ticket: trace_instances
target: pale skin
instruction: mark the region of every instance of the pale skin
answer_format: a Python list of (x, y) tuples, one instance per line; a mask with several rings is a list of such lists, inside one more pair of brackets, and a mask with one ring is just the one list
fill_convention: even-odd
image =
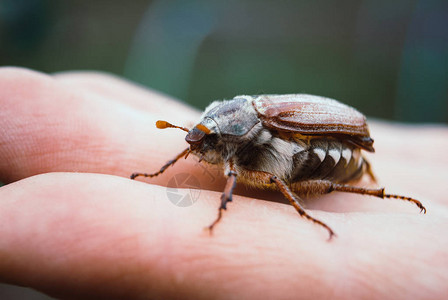
[[(326, 230), (300, 217), (278, 192), (248, 190), (240, 186), (211, 237), (204, 228), (215, 220), (225, 179), (213, 169), (207, 174), (194, 158), (182, 159), (156, 178), (133, 181), (127, 177), (135, 171), (154, 172), (186, 147), (185, 132), (174, 129), (157, 130), (154, 125), (156, 120), (162, 119), (184, 127), (191, 127), (198, 118), (198, 112), (168, 97), (133, 85), (118, 78), (96, 73), (69, 73), (51, 76), (23, 69), (0, 67), (0, 180), (8, 184), (0, 189), (0, 281), (30, 287), (59, 298), (192, 298), (196, 299), (261, 298), (388, 298), (441, 299), (448, 294), (448, 224), (447, 167), (448, 129), (444, 127), (402, 126), (371, 121), (371, 133), (375, 141), (376, 153), (368, 156), (381, 185), (389, 192), (415, 197), (425, 205), (428, 214), (421, 214), (415, 205), (402, 201), (341, 193), (334, 193), (306, 201), (307, 212), (332, 227), (337, 236), (329, 242)], [(202, 189), (197, 201), (188, 208), (177, 207), (168, 200), (165, 185), (175, 174), (190, 172), (199, 180)]]

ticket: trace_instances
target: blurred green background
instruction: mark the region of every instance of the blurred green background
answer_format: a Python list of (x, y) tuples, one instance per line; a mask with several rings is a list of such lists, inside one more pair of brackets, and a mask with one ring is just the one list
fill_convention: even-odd
[(49, 73), (70, 70), (96, 70), (114, 73), (179, 98), (201, 109), (214, 99), (230, 98), (238, 94), (283, 93), (309, 93), (335, 98), (353, 106), (370, 116), (409, 122), (448, 122), (448, 0), (420, 0), (270, 1), (243, 0), (237, 1), (143, 1), (139, 0), (129, 1), (100, 0), (94, 1), (0, 0), (0, 65), (18, 65)]

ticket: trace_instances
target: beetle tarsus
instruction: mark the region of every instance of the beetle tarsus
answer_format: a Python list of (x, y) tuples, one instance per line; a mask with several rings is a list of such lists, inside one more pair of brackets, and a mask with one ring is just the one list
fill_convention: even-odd
[(334, 238), (332, 237), (337, 237), (336, 233), (328, 227), (327, 229), (329, 232), (329, 238), (326, 240), (329, 242)]
[(214, 234), (213, 233), (213, 230), (216, 224), (219, 223), (222, 217), (222, 210), (226, 209), (227, 208), (220, 207), (218, 211), (218, 216), (214, 222), (212, 224), (205, 228), (205, 229), (209, 231), (210, 235)]
[[(224, 190), (221, 196), (221, 203), (218, 212), (218, 216), (216, 220), (209, 226), (207, 227), (211, 234), (215, 225), (221, 220), (222, 216), (222, 211), (227, 209), (226, 204), (227, 206), (227, 203), (232, 201), (232, 199), (233, 191), (236, 185), (236, 178), (237, 174), (235, 170), (231, 169), (228, 174), (227, 182)], [(234, 164), (230, 164), (232, 169)]]
[(384, 194), (383, 197), (384, 198), (392, 198), (399, 199), (403, 200), (408, 201), (415, 204), (419, 209), (420, 207), (420, 213), (422, 213), (426, 214), (426, 209), (421, 202), (417, 200), (410, 197), (401, 196), (401, 195), (388, 194)]
[(129, 177), (133, 180), (137, 177), (141, 176), (144, 177), (149, 177), (151, 178), (157, 176), (161, 174), (169, 167), (173, 165), (181, 158), (189, 154), (190, 148), (186, 148), (173, 159), (169, 161), (164, 165), (161, 168), (158, 172), (152, 173), (151, 174), (147, 173), (134, 173)]
[(420, 208), (420, 212), (424, 212), (426, 215), (426, 209), (421, 202), (413, 198), (399, 195), (391, 194), (386, 194), (384, 188), (376, 189), (371, 189), (341, 184), (337, 184), (331, 183), (334, 191), (346, 192), (353, 193), (375, 196), (383, 199), (386, 198), (391, 198), (403, 200), (413, 203)]

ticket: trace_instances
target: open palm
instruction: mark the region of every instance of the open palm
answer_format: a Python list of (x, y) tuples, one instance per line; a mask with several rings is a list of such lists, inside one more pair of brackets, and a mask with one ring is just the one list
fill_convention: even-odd
[[(203, 166), (191, 157), (181, 160), (163, 174), (144, 183), (127, 179), (135, 171), (153, 172), (187, 146), (184, 140), (185, 133), (179, 130), (156, 130), (155, 120), (164, 119), (186, 127), (191, 126), (199, 116), (198, 112), (163, 95), (138, 87), (114, 77), (96, 73), (70, 73), (51, 76), (23, 69), (0, 68), (0, 180), (8, 184), (0, 188), (0, 281), (31, 287), (56, 297), (67, 298), (222, 298), (358, 298), (362, 297), (401, 298), (441, 298), (448, 294), (448, 223), (447, 168), (448, 129), (439, 127), (412, 127), (375, 123), (371, 127), (377, 153), (369, 157), (382, 185), (390, 192), (403, 194), (420, 199), (429, 211), (425, 216), (413, 205), (400, 200), (383, 200), (365, 196), (335, 193), (306, 201), (310, 214), (324, 221), (334, 229), (338, 236), (328, 243), (326, 230), (300, 217), (291, 206), (273, 200), (282, 198), (281, 194), (239, 188), (234, 198), (212, 236), (202, 229), (215, 219), (225, 181), (221, 173)], [(186, 207), (174, 205), (165, 186), (175, 176), (184, 172), (193, 176), (201, 189), (196, 202)]]

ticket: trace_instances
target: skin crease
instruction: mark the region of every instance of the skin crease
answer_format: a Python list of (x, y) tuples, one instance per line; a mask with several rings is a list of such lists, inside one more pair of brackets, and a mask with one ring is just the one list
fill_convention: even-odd
[[(238, 188), (233, 200), (211, 237), (202, 229), (215, 219), (225, 179), (213, 169), (205, 169), (191, 157), (181, 160), (157, 178), (132, 181), (127, 178), (134, 171), (153, 172), (185, 148), (185, 132), (173, 129), (157, 130), (153, 124), (159, 119), (190, 128), (199, 117), (198, 112), (168, 97), (105, 74), (80, 72), (51, 76), (20, 68), (0, 68), (0, 180), (8, 184), (0, 188), (0, 281), (30, 287), (59, 298), (69, 299), (106, 298), (183, 298), (187, 299), (272, 298), (280, 299), (321, 298), (443, 299), (448, 293), (448, 199), (446, 195), (448, 128), (440, 126), (408, 126), (369, 121), (376, 153), (368, 156), (380, 182), (388, 192), (412, 196), (422, 201), (428, 211), (427, 215), (420, 214), (418, 208), (404, 201), (379, 199), (357, 195), (334, 193), (305, 201), (309, 213), (332, 227), (338, 236), (329, 242), (324, 229), (300, 217), (290, 205), (255, 198), (284, 201), (279, 193)], [(165, 186), (173, 175), (188, 171), (198, 179), (202, 188), (197, 203), (187, 208), (178, 207), (168, 201)]]

